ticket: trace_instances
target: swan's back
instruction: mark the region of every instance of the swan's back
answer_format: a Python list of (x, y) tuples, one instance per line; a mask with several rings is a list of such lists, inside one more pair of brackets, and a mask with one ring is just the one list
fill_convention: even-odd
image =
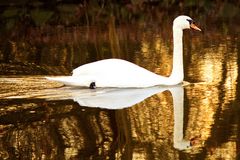
[(73, 77), (88, 77), (93, 80), (92, 81), (96, 82), (96, 86), (99, 87), (147, 87), (157, 85), (159, 85), (159, 78), (165, 78), (149, 71), (130, 62), (124, 60), (118, 59), (105, 59), (107, 60), (103, 60), (83, 65), (73, 70)]
[(153, 74), (153, 73), (149, 71), (130, 62), (120, 59), (105, 59), (107, 60), (102, 60), (95, 62), (83, 65), (73, 70), (73, 72), (72, 76), (92, 75), (123, 75), (127, 76), (126, 75), (130, 76), (130, 74), (135, 74), (133, 75), (140, 74)]

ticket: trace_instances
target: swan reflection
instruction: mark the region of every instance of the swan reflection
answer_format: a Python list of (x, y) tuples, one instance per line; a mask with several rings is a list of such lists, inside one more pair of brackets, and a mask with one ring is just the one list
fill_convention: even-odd
[(155, 94), (160, 93), (164, 91), (169, 90), (171, 93), (173, 101), (174, 115), (174, 132), (173, 136), (174, 148), (181, 150), (188, 149), (190, 146), (190, 140), (184, 140), (184, 132), (183, 128), (184, 124), (184, 89), (180, 84), (175, 86), (167, 87), (159, 87), (159, 86), (148, 88), (140, 88), (142, 89), (132, 88), (125, 89), (117, 88), (107, 88), (91, 90), (87, 89), (65, 88), (61, 91), (64, 91), (64, 96), (60, 97), (54, 97), (60, 99), (72, 99), (76, 102), (81, 106), (92, 107), (97, 107), (107, 109), (121, 109), (133, 106), (138, 103)]
[(143, 88), (124, 88), (126, 89), (118, 88), (100, 88), (92, 90), (87, 89), (71, 88), (73, 87), (65, 88), (61, 88), (58, 93), (53, 96), (48, 95), (48, 99), (50, 100), (55, 99), (61, 100), (66, 99), (71, 99), (79, 104), (80, 106), (93, 107), (108, 109), (121, 109), (130, 107), (157, 93), (163, 92), (164, 91), (169, 90), (170, 87), (159, 87), (155, 86), (157, 87)]
[(184, 137), (184, 116), (184, 90), (182, 86), (177, 86), (168, 90), (171, 92), (173, 100), (174, 118), (174, 133), (173, 137), (174, 143), (174, 148), (181, 150), (182, 150), (190, 148), (191, 145), (189, 140), (185, 140)]

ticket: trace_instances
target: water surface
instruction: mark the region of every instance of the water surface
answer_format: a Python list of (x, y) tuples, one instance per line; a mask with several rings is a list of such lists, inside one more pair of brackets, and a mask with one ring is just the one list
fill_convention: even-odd
[(203, 21), (199, 21), (205, 33), (189, 31), (184, 31), (184, 58), (185, 82), (183, 86), (165, 87), (159, 86), (146, 89), (116, 89), (112, 88), (91, 90), (84, 88), (75, 88), (65, 87), (58, 83), (50, 82), (43, 78), (47, 75), (70, 75), (72, 69), (80, 65), (102, 59), (115, 57), (128, 60), (159, 74), (167, 76), (170, 74), (172, 65), (172, 41), (171, 20), (166, 20), (150, 24), (126, 25), (115, 26), (114, 22), (110, 23), (107, 30), (97, 26), (44, 29), (31, 28), (31, 34), (6, 41), (0, 49), (1, 69), (0, 86), (0, 136), (0, 156), (4, 159), (31, 159), (35, 158), (44, 159), (161, 159), (237, 159), (239, 155), (239, 128), (240, 124), (239, 113), (239, 62), (239, 35), (236, 28), (231, 31), (227, 26), (224, 30), (213, 25), (213, 29), (208, 29), (208, 24)]

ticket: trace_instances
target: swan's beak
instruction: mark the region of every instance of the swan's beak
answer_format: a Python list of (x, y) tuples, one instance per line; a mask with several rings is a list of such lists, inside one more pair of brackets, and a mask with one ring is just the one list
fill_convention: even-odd
[(202, 30), (193, 23), (191, 23), (190, 27), (193, 29), (200, 31)]

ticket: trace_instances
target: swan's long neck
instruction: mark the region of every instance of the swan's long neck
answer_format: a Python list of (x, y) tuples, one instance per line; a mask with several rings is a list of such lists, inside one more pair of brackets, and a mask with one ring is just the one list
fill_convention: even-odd
[(183, 45), (182, 41), (183, 33), (182, 29), (180, 29), (178, 28), (173, 26), (173, 65), (172, 72), (169, 78), (172, 82), (177, 84), (182, 82), (184, 77), (183, 62)]

